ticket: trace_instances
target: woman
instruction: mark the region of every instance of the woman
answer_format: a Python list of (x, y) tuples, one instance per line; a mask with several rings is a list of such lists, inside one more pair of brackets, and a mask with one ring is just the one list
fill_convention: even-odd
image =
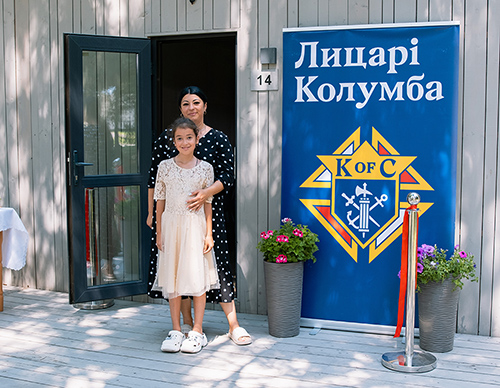
[[(207, 110), (207, 99), (204, 93), (198, 87), (193, 86), (182, 89), (178, 101), (181, 115), (192, 120), (197, 126), (199, 130), (199, 142), (196, 148), (195, 156), (212, 164), (214, 170), (215, 182), (209, 187), (201, 190), (193, 191), (191, 199), (187, 201), (187, 205), (190, 210), (196, 211), (203, 205), (208, 197), (213, 196), (213, 229), (214, 247), (220, 284), (220, 289), (207, 291), (207, 302), (220, 304), (225, 314), (229, 324), (229, 336), (236, 345), (246, 345), (252, 342), (251, 337), (245, 329), (239, 326), (234, 301), (234, 292), (233, 277), (229, 261), (229, 252), (224, 213), (224, 196), (234, 184), (233, 150), (228, 138), (224, 133), (204, 124), (204, 116)], [(158, 166), (161, 161), (176, 156), (178, 152), (172, 145), (169, 130), (165, 130), (156, 141), (154, 146), (148, 188), (148, 213), (147, 224), (153, 229), (155, 224), (154, 216), (154, 199), (153, 199), (155, 180)], [(149, 288), (150, 290), (155, 278), (157, 254), (155, 233), (153, 233), (151, 257), (149, 276)], [(192, 326), (191, 299), (183, 299), (181, 308), (184, 324)], [(161, 293), (149, 290), (148, 295), (153, 298), (161, 298)]]

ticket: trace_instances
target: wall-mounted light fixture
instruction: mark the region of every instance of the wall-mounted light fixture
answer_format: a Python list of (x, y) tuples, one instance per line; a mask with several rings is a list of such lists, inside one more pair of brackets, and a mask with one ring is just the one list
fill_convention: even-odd
[(269, 48), (261, 48), (260, 51), (260, 63), (263, 64), (276, 64), (277, 53), (277, 49), (275, 47), (271, 47)]
[(191, 4), (194, 4), (196, 0), (189, 0)]

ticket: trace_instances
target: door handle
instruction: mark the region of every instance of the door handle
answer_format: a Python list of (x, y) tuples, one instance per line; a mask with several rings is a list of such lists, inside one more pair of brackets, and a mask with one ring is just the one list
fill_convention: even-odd
[(81, 162), (75, 162), (75, 166), (79, 167), (84, 166), (93, 166), (93, 163)]
[(73, 173), (74, 185), (77, 185), (79, 180), (79, 176), (78, 171), (79, 173), (78, 167), (93, 166), (93, 163), (81, 162), (78, 161), (78, 151), (74, 149), (73, 154)]

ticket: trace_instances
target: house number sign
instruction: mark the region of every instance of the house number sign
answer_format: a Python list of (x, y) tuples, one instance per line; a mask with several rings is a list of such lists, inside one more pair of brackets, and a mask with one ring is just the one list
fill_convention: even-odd
[(263, 91), (278, 90), (278, 83), (279, 79), (277, 70), (268, 70), (264, 71), (258, 70), (252, 70), (251, 91)]

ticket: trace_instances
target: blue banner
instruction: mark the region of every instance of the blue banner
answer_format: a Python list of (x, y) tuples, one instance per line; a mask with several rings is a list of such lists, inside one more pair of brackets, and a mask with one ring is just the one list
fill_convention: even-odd
[(302, 317), (371, 324), (396, 325), (403, 214), (408, 205), (406, 195), (415, 191), (422, 197), (419, 205), (420, 225), (418, 243), (434, 244), (453, 250), (455, 227), (457, 106), (458, 94), (459, 28), (457, 24), (440, 23), (331, 29), (285, 29), (283, 37), (283, 133), (282, 216), (306, 225), (320, 237), (316, 263), (306, 262), (303, 295)]

